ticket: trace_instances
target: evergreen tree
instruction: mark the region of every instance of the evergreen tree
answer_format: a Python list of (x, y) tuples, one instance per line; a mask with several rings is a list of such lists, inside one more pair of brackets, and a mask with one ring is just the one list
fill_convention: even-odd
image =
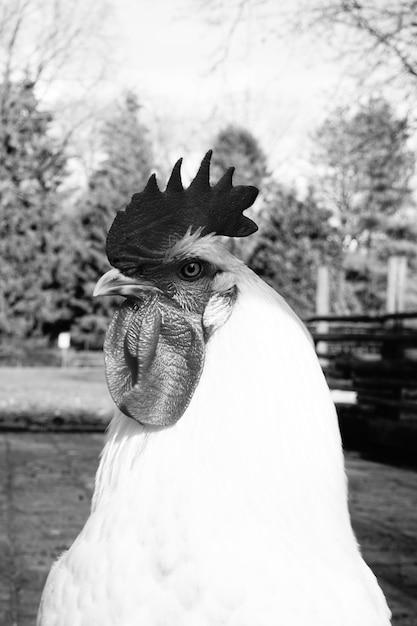
[(100, 276), (109, 269), (105, 248), (107, 233), (117, 211), (124, 208), (133, 194), (143, 189), (151, 173), (153, 162), (152, 151), (145, 127), (140, 121), (138, 115), (140, 107), (135, 95), (128, 92), (111, 117), (104, 123), (101, 136), (102, 142), (102, 150), (105, 156), (100, 165), (92, 174), (88, 182), (88, 188), (80, 203), (81, 208), (74, 227), (74, 244), (76, 249), (75, 284), (71, 305), (73, 314), (72, 332), (75, 345), (90, 348), (101, 348), (110, 315), (114, 308), (114, 302), (109, 299), (93, 299), (92, 295), (94, 286)]
[(246, 129), (235, 125), (229, 125), (218, 134), (214, 141), (213, 149), (212, 168), (213, 179), (216, 181), (232, 166), (236, 168), (234, 179), (234, 184), (261, 186), (263, 181), (267, 174), (267, 170), (266, 157), (255, 137)]
[[(255, 137), (247, 129), (233, 125), (229, 125), (218, 134), (214, 141), (211, 172), (213, 183), (217, 182), (230, 167), (235, 167), (233, 185), (251, 185), (261, 188), (267, 175), (267, 168), (266, 157)], [(258, 235), (248, 238), (228, 238), (225, 244), (232, 253), (246, 262), (254, 249)], [(245, 214), (256, 222), (260, 226), (261, 217), (257, 211), (257, 203), (248, 209)]]
[(317, 202), (314, 192), (311, 188), (305, 200), (298, 199), (294, 191), (286, 189), (272, 181), (265, 190), (262, 211), (264, 215), (263, 226), (256, 247), (249, 260), (250, 267), (279, 292), (302, 318), (314, 313), (317, 275), (317, 270), (320, 265), (331, 265), (335, 270), (340, 267), (341, 257), (341, 241), (339, 231), (330, 223), (331, 213)]
[(31, 81), (9, 82), (0, 85), (0, 210), (1, 216), (0, 261), (1, 287), (0, 332), (3, 339), (38, 337), (45, 333), (52, 335), (68, 322), (69, 314), (65, 297), (60, 289), (67, 277), (65, 269), (68, 264), (67, 248), (62, 216), (62, 196), (59, 189), (66, 174), (66, 158), (62, 144), (51, 138), (50, 129), (53, 119), (50, 112), (41, 110)]

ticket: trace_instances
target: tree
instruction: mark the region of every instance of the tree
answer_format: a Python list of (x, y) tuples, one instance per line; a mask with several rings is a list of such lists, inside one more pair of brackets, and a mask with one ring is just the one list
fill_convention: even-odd
[(91, 348), (101, 348), (111, 312), (114, 307), (112, 301), (103, 299), (93, 300), (92, 295), (94, 286), (98, 279), (109, 267), (105, 252), (107, 233), (117, 211), (125, 207), (134, 193), (143, 189), (151, 173), (153, 162), (152, 150), (146, 129), (140, 121), (138, 116), (140, 109), (136, 96), (129, 91), (103, 126), (101, 136), (101, 146), (104, 156), (103, 160), (90, 177), (87, 190), (80, 202), (80, 209), (74, 228), (74, 238), (77, 254), (77, 260), (75, 268), (75, 285), (71, 305), (73, 316), (73, 337), (76, 345)]
[[(218, 134), (213, 143), (213, 152), (211, 172), (213, 181), (217, 182), (221, 177), (231, 166), (235, 167), (233, 185), (252, 185), (260, 188), (268, 173), (265, 154), (254, 136), (247, 129), (233, 125), (229, 125)], [(257, 235), (248, 239), (244, 238), (228, 239), (225, 244), (233, 254), (234, 254), (246, 262), (256, 241)], [(250, 207), (246, 213), (251, 218), (259, 225), (260, 217), (255, 207)]]
[(381, 98), (372, 98), (360, 106), (349, 109), (339, 108), (325, 122), (319, 130), (316, 136), (318, 159), (322, 167), (320, 179), (330, 204), (338, 215), (343, 225), (348, 243), (353, 240), (368, 250), (378, 238), (386, 232), (388, 218), (396, 214), (404, 206), (411, 201), (410, 180), (414, 170), (415, 158), (408, 146), (409, 132), (407, 118), (397, 117), (388, 102)]
[(266, 157), (258, 142), (252, 134), (244, 128), (233, 125), (229, 125), (218, 134), (214, 141), (213, 149), (212, 168), (213, 179), (217, 180), (226, 172), (229, 167), (234, 166), (236, 170), (234, 177), (234, 183), (242, 185), (252, 185), (260, 187), (267, 174), (267, 170)]
[[(58, 77), (62, 80), (65, 71), (83, 63), (83, 80), (91, 71), (101, 72), (101, 64), (91, 55), (94, 49), (98, 50), (108, 4), (102, 0), (88, 0), (69, 3), (64, 0), (0, 0), (0, 72), (3, 85), (7, 86), (9, 82), (27, 78), (35, 85), (46, 85)], [(87, 67), (85, 61), (87, 53), (90, 57)]]
[(355, 0), (329, 0), (325, 2), (308, 2), (300, 12), (305, 28), (315, 27), (321, 34), (323, 30), (332, 36), (332, 43), (349, 55), (355, 68), (359, 68), (363, 79), (376, 78), (381, 81), (403, 87), (404, 81), (415, 95), (417, 84), (416, 22), (417, 0), (381, 0), (365, 3)]
[(336, 270), (341, 266), (341, 239), (337, 228), (330, 223), (331, 213), (317, 201), (314, 190), (311, 188), (304, 200), (299, 199), (294, 191), (286, 189), (274, 182), (270, 182), (264, 194), (262, 211), (264, 215), (263, 226), (256, 246), (249, 260), (250, 267), (279, 292), (302, 318), (315, 313), (315, 299), (317, 272), (319, 266), (329, 264)]
[(81, 140), (81, 129), (90, 118), (97, 115), (97, 111), (92, 112), (91, 94), (86, 95), (102, 76), (107, 59), (103, 44), (108, 0), (77, 0), (70, 2), (63, 0), (0, 0), (0, 82), (2, 86), (0, 96), (0, 117), (6, 115), (2, 112), (14, 97), (13, 92), (17, 84), (30, 83), (37, 99), (42, 103), (48, 94), (48, 109), (52, 109), (51, 94), (54, 100), (54, 136), (67, 149), (73, 163), (79, 156), (75, 143)]
[(83, 62), (83, 83), (93, 80), (101, 72), (102, 62), (92, 57), (101, 40), (106, 2), (91, 0), (84, 2), (67, 3), (63, 0), (0, 0), (0, 189), (1, 235), (0, 248), (2, 285), (0, 295), (0, 331), (4, 339), (51, 336), (69, 326), (68, 294), (71, 290), (71, 268), (73, 252), (68, 234), (70, 227), (62, 206), (69, 200), (62, 191), (62, 184), (66, 177), (67, 149), (74, 123), (64, 138), (55, 115), (41, 105), (41, 96), (52, 83), (59, 78), (61, 90), (65, 83), (66, 71), (74, 69)]
[(29, 80), (0, 86), (1, 112), (0, 139), (0, 210), (1, 214), (0, 265), (3, 309), (0, 313), (0, 333), (7, 338), (23, 338), (51, 334), (68, 320), (68, 310), (59, 290), (63, 287), (68, 260), (61, 206), (63, 197), (59, 189), (66, 175), (66, 157), (63, 145), (51, 138), (50, 130), (53, 118), (50, 112), (41, 110), (34, 93), (34, 85)]
[(409, 211), (413, 204), (410, 188), (410, 180), (414, 170), (415, 158), (408, 146), (409, 131), (407, 118), (397, 116), (387, 101), (381, 98), (372, 98), (360, 106), (349, 109), (339, 108), (322, 126), (316, 136), (317, 152), (321, 170), (318, 176), (326, 203), (339, 218), (343, 230), (346, 255), (345, 263), (346, 279), (356, 284), (354, 289), (364, 310), (379, 310), (383, 306), (386, 277), (385, 270), (388, 252), (406, 248), (400, 243), (404, 236), (404, 232), (408, 229), (408, 255), (415, 256), (415, 246), (410, 246), (410, 241), (415, 240), (414, 227), (415, 211)]

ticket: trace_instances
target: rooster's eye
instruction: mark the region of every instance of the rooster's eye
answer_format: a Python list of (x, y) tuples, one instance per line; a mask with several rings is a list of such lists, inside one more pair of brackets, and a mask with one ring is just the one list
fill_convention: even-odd
[(180, 274), (183, 279), (189, 280), (193, 280), (198, 278), (201, 274), (203, 270), (203, 265), (198, 261), (195, 260), (191, 261), (187, 261), (180, 269)]

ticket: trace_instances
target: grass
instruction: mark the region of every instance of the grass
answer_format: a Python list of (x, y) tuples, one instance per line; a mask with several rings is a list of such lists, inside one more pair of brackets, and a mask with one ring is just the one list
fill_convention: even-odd
[(91, 429), (104, 428), (112, 414), (113, 406), (105, 381), (104, 370), (98, 367), (84, 368), (63, 368), (41, 367), (34, 368), (14, 367), (1, 367), (0, 372), (0, 427), (16, 429), (30, 428), (37, 429)]

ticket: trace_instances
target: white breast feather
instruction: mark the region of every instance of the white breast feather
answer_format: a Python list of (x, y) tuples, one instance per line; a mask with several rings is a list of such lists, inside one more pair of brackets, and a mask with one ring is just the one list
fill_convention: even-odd
[(335, 410), (313, 348), (301, 324), (278, 295), (243, 265), (239, 273), (239, 296), (229, 321), (209, 339), (203, 374), (188, 410), (173, 428), (151, 431), (119, 413), (112, 422), (98, 472), (91, 516), (71, 549), (54, 565), (44, 593), (39, 626), (308, 626), (389, 626), (389, 610), (374, 577), (361, 558), (350, 524), (342, 451)]

